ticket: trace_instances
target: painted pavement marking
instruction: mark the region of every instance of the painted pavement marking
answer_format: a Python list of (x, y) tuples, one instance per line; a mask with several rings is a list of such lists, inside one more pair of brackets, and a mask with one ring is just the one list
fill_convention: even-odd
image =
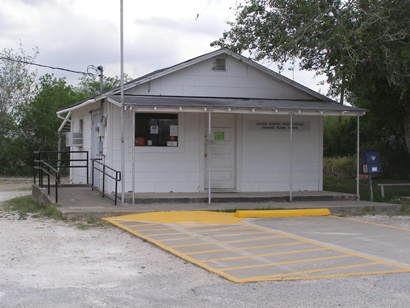
[(406, 272), (410, 272), (410, 266), (403, 265), (357, 253), (278, 231), (249, 224), (237, 218), (232, 219), (233, 214), (197, 211), (193, 212), (163, 212), (150, 217), (149, 213), (107, 218), (109, 222), (182, 258), (207, 270), (234, 282), (247, 282), (277, 280), (293, 280), (327, 278), (335, 277)]

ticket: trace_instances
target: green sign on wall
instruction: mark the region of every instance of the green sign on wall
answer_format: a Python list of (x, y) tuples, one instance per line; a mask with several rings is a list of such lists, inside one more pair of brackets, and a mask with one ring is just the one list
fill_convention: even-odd
[(224, 132), (214, 132), (214, 140), (220, 141), (225, 140), (224, 137)]

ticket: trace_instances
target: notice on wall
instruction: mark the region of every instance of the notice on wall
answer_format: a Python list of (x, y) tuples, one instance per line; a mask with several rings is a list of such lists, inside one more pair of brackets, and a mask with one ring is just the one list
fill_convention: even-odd
[(178, 142), (176, 141), (167, 141), (167, 146), (170, 147), (177, 147), (178, 146)]
[[(288, 121), (249, 121), (249, 130), (255, 131), (256, 130), (282, 131), (286, 131), (290, 130), (290, 122)], [(310, 122), (293, 122), (292, 129), (295, 131), (309, 131), (310, 129)]]
[(178, 126), (176, 125), (170, 125), (170, 136), (178, 136)]
[(156, 134), (160, 133), (158, 131), (158, 126), (156, 125), (151, 125), (150, 128), (150, 133), (152, 134)]

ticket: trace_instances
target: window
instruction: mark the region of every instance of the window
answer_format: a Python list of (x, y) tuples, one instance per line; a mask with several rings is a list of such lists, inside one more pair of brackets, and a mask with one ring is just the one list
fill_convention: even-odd
[(226, 59), (215, 59), (215, 61), (213, 65), (213, 70), (216, 71), (226, 71)]
[(135, 146), (153, 146), (178, 147), (178, 114), (145, 113), (135, 113)]

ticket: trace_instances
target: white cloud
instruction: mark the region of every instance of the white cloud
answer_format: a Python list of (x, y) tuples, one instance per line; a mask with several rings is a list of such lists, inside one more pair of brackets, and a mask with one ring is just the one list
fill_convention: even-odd
[[(32, 47), (38, 46), (40, 53), (37, 59), (38, 63), (81, 71), (86, 71), (88, 65), (103, 65), (105, 75), (114, 76), (120, 74), (120, 1), (116, 0), (1, 0), (2, 6), (0, 13), (0, 47), (16, 49), (21, 41), (25, 50), (30, 51)], [(170, 66), (214, 50), (209, 44), (219, 38), (227, 27), (226, 22), (234, 17), (235, 0), (158, 0), (146, 1), (124, 0), (124, 49), (125, 73), (134, 78), (158, 69)], [(311, 73), (294, 72), (295, 81), (300, 82), (311, 88), (319, 90)], [(76, 83), (81, 76), (55, 70), (39, 69), (39, 74), (52, 73), (59, 77), (66, 76), (71, 83)], [(282, 73), (292, 79), (293, 74), (286, 71)], [(272, 69), (276, 70), (275, 66), (271, 65)]]

